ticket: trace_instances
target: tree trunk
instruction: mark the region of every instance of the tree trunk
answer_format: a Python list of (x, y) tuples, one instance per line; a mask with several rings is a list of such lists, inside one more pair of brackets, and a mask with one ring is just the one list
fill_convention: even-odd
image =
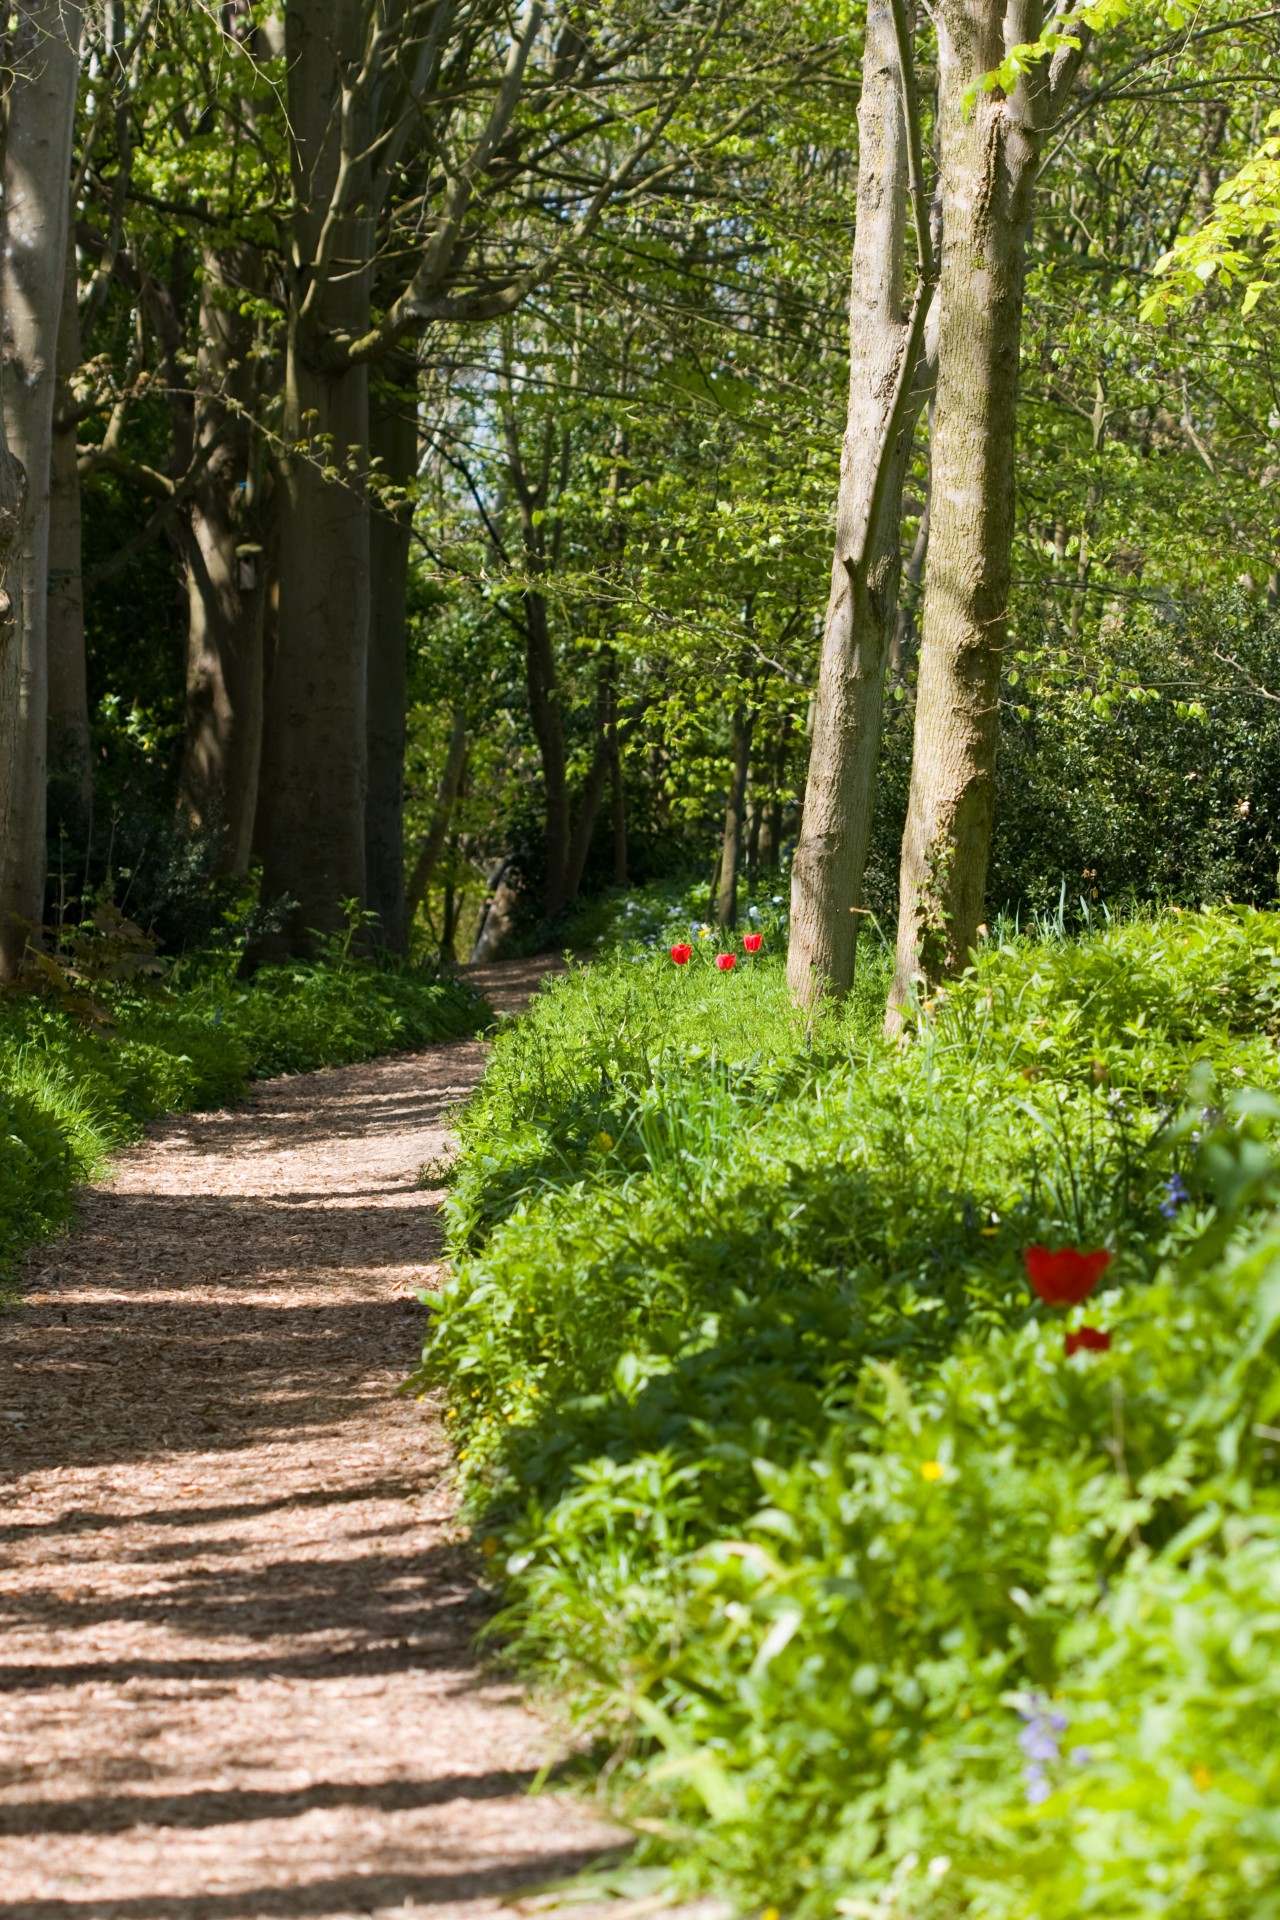
[[(368, 906), (379, 915), (381, 941), (391, 953), (406, 952), (408, 923), (404, 869), (404, 762), (406, 738), (407, 644), (407, 599), (413, 506), (408, 496), (374, 506), (370, 526), (371, 608), (367, 681), (368, 784), (365, 821)], [(370, 450), (380, 461), (378, 472), (403, 493), (417, 476), (418, 434), (416, 381), (406, 383), (375, 382), (371, 398)]]
[(451, 734), (444, 767), (438, 784), (435, 805), (425, 840), (416, 858), (406, 897), (406, 924), (411, 928), (424, 899), (448, 834), (452, 812), (462, 781), (468, 747), (466, 714), (464, 707), (456, 706), (453, 713)]
[(572, 825), (565, 878), (565, 899), (567, 905), (579, 895), (610, 773), (611, 755), (611, 729), (616, 736), (616, 661), (612, 648), (604, 647), (599, 655), (597, 667), (597, 739), (592, 761), (579, 798), (577, 812)]
[(903, 583), (907, 591), (901, 598), (896, 617), (890, 664), (890, 673), (895, 683), (900, 682), (908, 670), (916, 645), (917, 616), (928, 551), (930, 513), (929, 497), (927, 491), (911, 553), (904, 569)]
[(263, 639), (267, 570), (263, 536), (263, 477), (252, 419), (256, 382), (252, 327), (237, 312), (238, 299), (259, 282), (258, 263), (250, 249), (224, 255), (206, 251), (201, 301), (196, 440), (208, 455), (192, 490), (182, 540), (188, 604), (185, 741), (179, 784), (179, 812), (190, 832), (217, 836), (222, 870), (239, 876), (248, 872), (258, 791), (263, 728)]
[(81, 507), (75, 404), (71, 383), (81, 361), (75, 243), (69, 231), (65, 251), (65, 268), (57, 347), (57, 381), (51, 457), (50, 516), (47, 599), (49, 808), (56, 821), (65, 825), (78, 847), (86, 840), (92, 808), (92, 762), (87, 686), (82, 570)]
[(514, 929), (519, 893), (508, 877), (508, 870), (504, 862), (492, 882), (469, 961), (470, 965), (487, 964), (501, 957)]
[(749, 884), (753, 887), (758, 879), (760, 846), (764, 810), (759, 795), (755, 793), (756, 781), (752, 778), (753, 797), (747, 807), (747, 832), (745, 856)]
[(868, 10), (859, 118), (860, 144), (850, 302), (850, 387), (837, 508), (837, 533), (821, 652), (808, 779), (792, 873), (788, 984), (797, 1001), (808, 1006), (826, 992), (844, 995), (852, 985), (863, 879), (872, 821), (886, 670), (895, 623), (900, 559), (901, 497), (923, 390), (916, 368), (926, 287), (924, 271), (910, 320), (903, 300), (910, 140), (902, 103), (909, 77), (903, 75), (890, 0), (871, 0)]
[(547, 923), (554, 926), (566, 907), (571, 831), (570, 802), (567, 771), (567, 757), (554, 653), (544, 595), (533, 590), (524, 593), (523, 604), (526, 639), (526, 673), (531, 722), (539, 748), (543, 778), (546, 826), (545, 841), (546, 873), (545, 899)]
[(286, 15), (288, 101), (296, 211), (291, 222), (295, 262), (290, 284), (279, 484), (279, 609), (265, 754), (263, 849), (263, 902), (294, 901), (280, 931), (264, 941), (261, 955), (312, 951), (314, 933), (335, 932), (343, 923), (343, 902), (365, 900), (366, 699), (370, 598), (370, 515), (364, 483), (368, 462), (368, 380), (365, 367), (326, 357), (328, 343), (367, 332), (370, 312), (369, 139), (359, 116), (343, 111), (343, 85), (361, 61), (363, 9), (358, 0), (290, 0)]
[[(938, 379), (932, 445), (931, 517), (909, 806), (902, 848), (897, 962), (886, 1027), (895, 1032), (911, 996), (965, 965), (981, 920), (994, 809), (999, 680), (1008, 606), (1015, 497), (1014, 457), (1025, 247), (1049, 77), (1038, 73), (1032, 100), (1021, 85), (1012, 97), (972, 89), (1004, 58), (1006, 0), (948, 0), (938, 15), (940, 75), (939, 118), (943, 205)], [(1015, 40), (1030, 40), (1039, 32), (1038, 9), (1014, 7), (1008, 25)]]
[[(21, 963), (29, 927), (42, 923), (46, 866), (46, 791), (48, 704), (47, 605), (52, 447), (58, 325), (63, 296), (69, 221), (69, 186), (82, 12), (74, 0), (38, 0), (20, 10), (8, 44), (9, 87), (5, 107), (3, 171), (4, 230), (0, 256), (0, 313), (5, 450), (0, 455), (0, 560), (4, 561), (9, 605), (0, 618), (0, 823), (0, 977), (11, 975)], [(19, 509), (19, 485), (14, 463), (26, 473), (25, 511)]]
[(733, 763), (729, 793), (727, 798), (716, 903), (716, 918), (722, 928), (730, 931), (737, 923), (737, 880), (744, 833), (745, 800), (749, 771), (753, 718), (743, 706), (737, 706), (732, 717)]
[(613, 886), (621, 888), (628, 885), (628, 838), (623, 756), (618, 724), (616, 689), (611, 710), (608, 739)]

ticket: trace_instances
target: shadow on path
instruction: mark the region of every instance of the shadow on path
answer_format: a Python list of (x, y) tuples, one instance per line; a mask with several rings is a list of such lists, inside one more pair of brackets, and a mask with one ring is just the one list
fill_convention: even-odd
[[(506, 1894), (580, 1867), (618, 1835), (554, 1793), (526, 1798), (524, 1787), (558, 1750), (509, 1685), (476, 1669), (471, 1649), (488, 1605), (452, 1512), (448, 1452), (438, 1418), (397, 1392), (420, 1350), (425, 1318), (415, 1294), (435, 1281), (442, 1249), (437, 1197), (417, 1186), (420, 1166), (449, 1153), (448, 1117), (483, 1071), (484, 1047), (468, 1040), (418, 1054), (264, 1084), (235, 1112), (170, 1117), (122, 1159), (109, 1185), (85, 1194), (78, 1232), (32, 1257), (23, 1303), (0, 1327), (0, 1920), (255, 1920), (255, 1916), (343, 1916), (415, 1908), (450, 1917), (509, 1914)], [(485, 970), (495, 1000), (519, 1001), (549, 963)]]

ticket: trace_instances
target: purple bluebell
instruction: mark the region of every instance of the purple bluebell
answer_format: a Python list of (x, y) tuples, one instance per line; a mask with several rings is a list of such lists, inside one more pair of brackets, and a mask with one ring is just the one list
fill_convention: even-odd
[(1039, 1806), (1051, 1796), (1052, 1788), (1042, 1769), (1035, 1767), (1028, 1767), (1025, 1771), (1025, 1795), (1028, 1806)]
[(1061, 1760), (1059, 1737), (1069, 1724), (1067, 1715), (1058, 1709), (1051, 1709), (1041, 1694), (1032, 1694), (1025, 1697), (1017, 1709), (1025, 1724), (1019, 1736), (1019, 1744), (1027, 1763), (1024, 1768), (1025, 1797), (1029, 1806), (1038, 1806), (1049, 1798), (1053, 1790), (1045, 1769)]
[(1180, 1174), (1175, 1172), (1165, 1184), (1166, 1198), (1159, 1208), (1164, 1217), (1171, 1220), (1175, 1217), (1179, 1207), (1189, 1198), (1185, 1185)]

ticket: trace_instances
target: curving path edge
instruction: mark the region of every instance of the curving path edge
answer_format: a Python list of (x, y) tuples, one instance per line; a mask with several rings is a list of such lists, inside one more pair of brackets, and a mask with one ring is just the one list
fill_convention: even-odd
[[(438, 1412), (395, 1393), (422, 1345), (418, 1289), (433, 1282), (440, 1255), (439, 1194), (417, 1188), (418, 1167), (448, 1151), (448, 1114), (483, 1072), (484, 1046), (466, 1040), (368, 1064), (260, 1083), (235, 1111), (169, 1117), (120, 1158), (109, 1182), (85, 1193), (76, 1232), (31, 1256), (22, 1305), (0, 1322), (0, 1920), (332, 1920), (423, 1911), (438, 1920), (498, 1920), (523, 1888), (578, 1869), (619, 1837), (570, 1801), (522, 1791), (556, 1745), (511, 1687), (477, 1671), (471, 1645), (484, 1608), (453, 1511), (447, 1448)], [(487, 968), (478, 983), (508, 1012), (522, 1005), (547, 963)]]

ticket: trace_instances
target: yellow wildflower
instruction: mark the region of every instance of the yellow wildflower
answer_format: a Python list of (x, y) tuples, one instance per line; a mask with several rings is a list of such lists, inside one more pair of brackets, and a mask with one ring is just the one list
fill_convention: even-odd
[(614, 1145), (613, 1137), (605, 1131), (601, 1131), (595, 1137), (593, 1144), (599, 1151), (610, 1151)]
[(1192, 1781), (1198, 1792), (1206, 1792), (1212, 1784), (1213, 1776), (1210, 1770), (1202, 1764), (1196, 1767), (1192, 1773)]
[(942, 1462), (931, 1460), (922, 1464), (920, 1470), (923, 1478), (929, 1482), (938, 1482), (946, 1479), (946, 1469)]

